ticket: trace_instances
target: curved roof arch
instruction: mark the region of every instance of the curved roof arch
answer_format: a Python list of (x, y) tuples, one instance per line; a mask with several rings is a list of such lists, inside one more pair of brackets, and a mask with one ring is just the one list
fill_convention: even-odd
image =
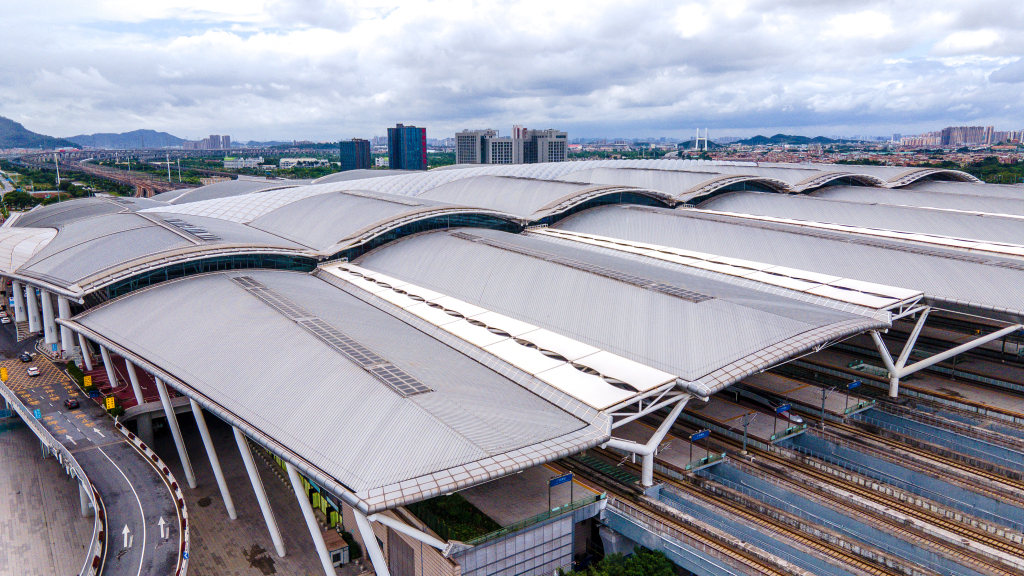
[(830, 185), (833, 185), (845, 179), (859, 184), (863, 186), (869, 186), (880, 187), (885, 186), (886, 182), (880, 178), (865, 174), (860, 174), (849, 172), (836, 171), (834, 172), (825, 172), (819, 175), (813, 175), (795, 184), (793, 187), (796, 191), (804, 192)]
[(980, 183), (981, 180), (965, 172), (954, 170), (938, 168), (914, 168), (889, 179), (884, 186), (892, 188), (906, 186), (922, 180), (946, 181)]

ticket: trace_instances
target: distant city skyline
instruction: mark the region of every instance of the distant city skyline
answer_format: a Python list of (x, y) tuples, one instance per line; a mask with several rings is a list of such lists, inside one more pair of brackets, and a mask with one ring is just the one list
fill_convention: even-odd
[(911, 0), (847, 2), (736, 0), (699, 3), (532, 2), (486, 3), (469, 8), (455, 1), (358, 2), (343, 0), (138, 3), (120, 1), (29, 3), (0, 0), (6, 8), (5, 63), (0, 72), (0, 112), (32, 130), (59, 137), (146, 128), (194, 138), (212, 132), (232, 134), (234, 140), (331, 140), (374, 134), (398, 121), (428, 128), (432, 134), (453, 134), (467, 126), (522, 125), (563, 130), (577, 137), (687, 137), (699, 125), (723, 137), (782, 133), (800, 135), (920, 133), (945, 126), (994, 125), (1016, 130), (1024, 114), (1021, 86), (1024, 81), (1024, 3), (1000, 1)]

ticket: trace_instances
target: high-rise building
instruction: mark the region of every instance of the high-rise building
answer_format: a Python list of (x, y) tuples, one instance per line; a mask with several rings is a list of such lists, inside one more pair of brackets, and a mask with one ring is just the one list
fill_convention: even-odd
[(426, 129), (413, 126), (406, 126), (398, 123), (395, 128), (388, 128), (388, 149), (390, 168), (405, 170), (426, 170), (428, 166), (427, 160)]
[(989, 145), (993, 143), (992, 140), (994, 128), (991, 126), (983, 127), (979, 126), (967, 127), (948, 127), (942, 130), (940, 144), (943, 146), (959, 146), (982, 145)]
[(342, 171), (360, 169), (369, 169), (371, 154), (369, 141), (355, 138), (350, 141), (343, 141), (339, 142), (340, 161), (340, 167)]
[(464, 130), (456, 135), (456, 164), (514, 164), (552, 162), (559, 162), (567, 160), (568, 144), (567, 133), (554, 130), (527, 130), (524, 126), (517, 125), (512, 127), (512, 137), (500, 137), (497, 131), (491, 129), (481, 130)]
[(221, 137), (221, 147), (224, 149), (230, 149), (231, 147), (231, 139), (229, 135), (225, 135)]
[(456, 134), (456, 164), (483, 164), (490, 163), (487, 159), (488, 140), (494, 138), (498, 138), (498, 132), (492, 129), (480, 130), (470, 130), (466, 129), (461, 132)]

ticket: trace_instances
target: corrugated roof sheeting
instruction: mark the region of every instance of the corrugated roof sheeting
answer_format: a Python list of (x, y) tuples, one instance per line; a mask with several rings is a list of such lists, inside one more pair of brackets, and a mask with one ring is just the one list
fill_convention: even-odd
[(102, 237), (144, 227), (155, 226), (152, 222), (133, 213), (124, 213), (120, 214), (108, 214), (74, 222), (63, 226), (55, 238), (41, 250), (29, 261), (29, 265), (60, 252), (86, 242), (94, 241)]
[(321, 280), (298, 273), (248, 271), (252, 277), (294, 301), (429, 385), (436, 392), (404, 399), (361, 368), (228, 279), (226, 274), (201, 276), (140, 291), (82, 315), (77, 320), (154, 363), (261, 430), (357, 492), (479, 460), (513, 448), (541, 442), (586, 428), (581, 422), (487, 368)]
[(293, 182), (279, 180), (275, 181), (266, 181), (238, 179), (216, 183), (187, 190), (183, 193), (167, 200), (170, 205), (181, 205), (201, 201), (249, 194), (263, 190), (274, 188), (282, 188), (295, 186)]
[(15, 223), (15, 227), (47, 227), (58, 228), (75, 221), (103, 215), (127, 211), (126, 206), (100, 198), (83, 198), (42, 207), (21, 215)]
[(211, 244), (233, 244), (278, 247), (292, 249), (303, 249), (303, 245), (277, 235), (245, 225), (219, 219), (188, 215), (152, 213), (151, 216), (182, 221), (204, 230), (215, 236), (219, 239), (207, 241)]
[[(1024, 277), (1020, 270), (962, 260), (960, 252), (929, 249), (936, 254), (950, 254), (949, 258), (885, 248), (886, 241), (874, 240), (874, 245), (847, 241), (840, 235), (834, 240), (783, 226), (762, 226), (726, 217), (701, 216), (699, 211), (687, 211), (608, 206), (596, 208), (573, 216), (559, 223), (558, 228), (701, 251), (742, 258), (925, 292), (926, 297), (941, 301), (973, 302), (986, 309), (1009, 310), (1016, 315), (1024, 315), (1024, 292), (1018, 289)], [(996, 257), (977, 257), (977, 261), (1010, 262)]]
[(72, 283), (111, 267), (166, 251), (194, 245), (175, 234), (160, 227), (146, 227), (124, 231), (81, 243), (22, 268), (21, 272), (29, 275), (40, 274)]
[(399, 175), (420, 173), (419, 171), (403, 170), (356, 169), (339, 172), (318, 178), (312, 181), (312, 184), (324, 184), (383, 177)]
[(368, 225), (417, 209), (417, 207), (336, 192), (303, 199), (287, 205), (262, 216), (251, 222), (249, 226), (290, 239), (315, 249), (325, 249)]
[(589, 184), (490, 176), (479, 176), (471, 178), (459, 180), (422, 192), (418, 197), (454, 204), (483, 208), (515, 215), (527, 219), (540, 209), (563, 197), (580, 193), (594, 187)]
[[(932, 191), (916, 187), (900, 188), (896, 189), (842, 186), (821, 188), (809, 194), (813, 197), (869, 204), (882, 204), (898, 206), (913, 206), (917, 207), (1011, 215), (1024, 217), (1024, 187), (1018, 187), (1019, 193), (1018, 197), (984, 196)], [(975, 184), (970, 186), (979, 187), (984, 185)]]
[(882, 205), (868, 205), (860, 203), (793, 195), (785, 195), (751, 192), (735, 192), (715, 197), (699, 206), (703, 209), (830, 223), (844, 224), (876, 229), (893, 230), (1024, 245), (1024, 220), (982, 216), (917, 208)]
[(593, 169), (577, 171), (560, 177), (559, 179), (576, 182), (585, 182), (593, 184), (610, 184), (635, 187), (659, 191), (674, 196), (679, 196), (700, 185), (716, 178), (716, 175), (705, 172), (690, 172), (626, 168), (622, 169), (606, 168), (593, 168)]
[(57, 231), (49, 228), (0, 228), (0, 270), (7, 272), (14, 272), (32, 258), (35, 254), (44, 249), (47, 244), (57, 235)]
[(556, 332), (691, 381), (719, 367), (820, 325), (851, 319), (853, 315), (680, 272), (536, 239), (484, 230), (473, 230), (473, 234), (518, 244), (667, 283), (716, 297), (696, 304), (605, 277), (528, 256), (453, 237), (446, 233), (432, 233), (410, 238), (371, 253), (357, 261), (359, 265)]
[(996, 197), (1003, 198), (1020, 199), (1024, 198), (1024, 186), (1011, 185), (988, 184), (965, 182), (923, 181), (910, 185), (905, 189), (912, 190), (936, 192), (974, 196)]

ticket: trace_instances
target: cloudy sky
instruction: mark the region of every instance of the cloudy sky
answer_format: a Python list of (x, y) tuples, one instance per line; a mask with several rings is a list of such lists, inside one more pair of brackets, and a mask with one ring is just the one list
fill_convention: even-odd
[(396, 122), (426, 126), (430, 137), (446, 137), (463, 128), (493, 127), (507, 134), (512, 123), (569, 130), (571, 137), (688, 136), (698, 126), (711, 128), (711, 136), (783, 132), (810, 135), (915, 133), (951, 125), (992, 124), (1003, 130), (1024, 128), (1024, 2), (1017, 0), (733, 0), (642, 2), (545, 0), (518, 2), (343, 0), (111, 0), (0, 1), (5, 17), (0, 33), (0, 112), (32, 130), (57, 136), (151, 128), (194, 139), (212, 133), (231, 134), (235, 140), (290, 139), (330, 140), (379, 134)]

